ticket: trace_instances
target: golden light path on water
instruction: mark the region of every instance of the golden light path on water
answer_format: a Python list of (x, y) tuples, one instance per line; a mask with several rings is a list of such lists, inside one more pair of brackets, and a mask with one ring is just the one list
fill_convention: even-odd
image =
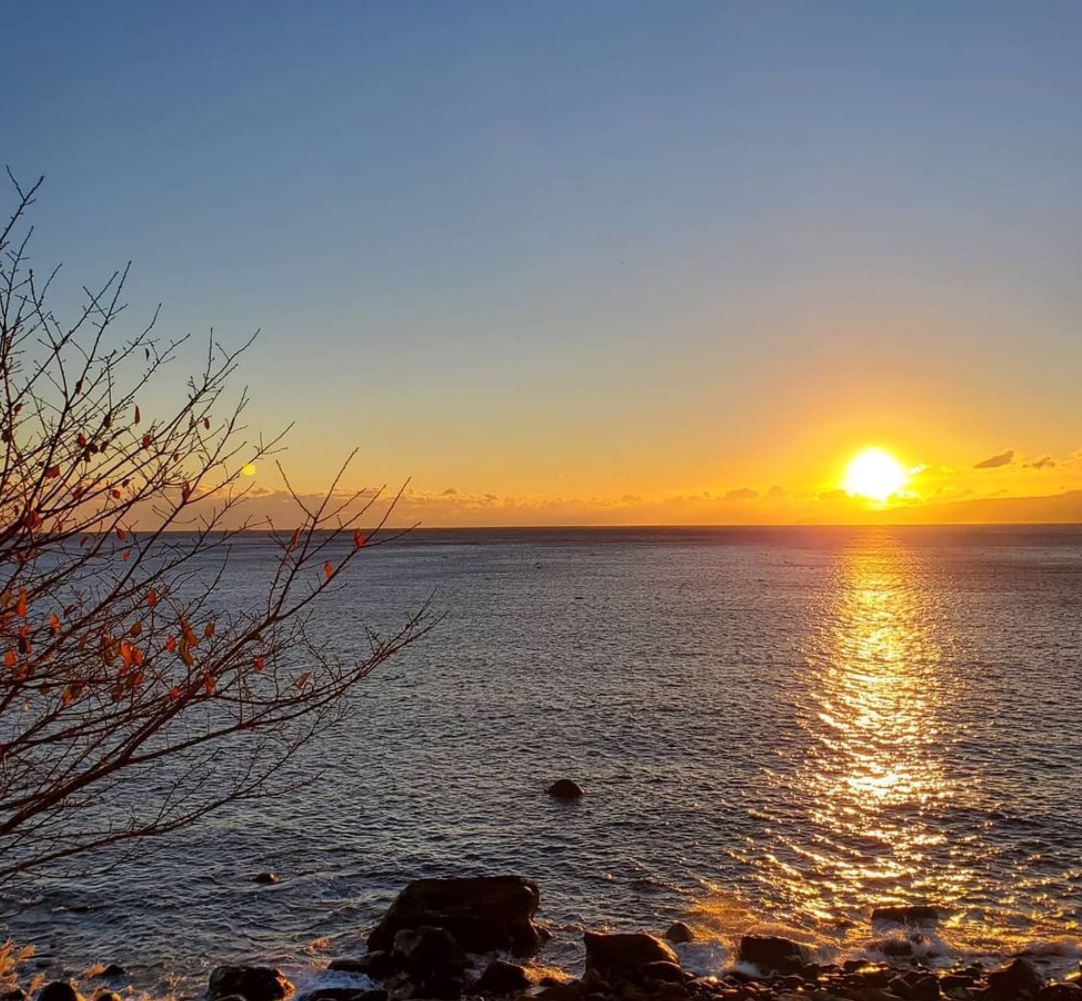
[[(986, 850), (979, 827), (952, 826), (942, 819), (949, 815), (987, 816), (992, 805), (978, 776), (953, 773), (949, 763), (951, 744), (963, 736), (957, 704), (968, 683), (942, 654), (941, 643), (951, 643), (942, 590), (927, 587), (920, 552), (890, 535), (839, 550), (828, 582), (819, 595), (802, 667), (792, 682), (799, 740), (782, 740), (781, 765), (765, 776), (778, 793), (778, 809), (761, 816), (770, 849), (750, 843), (739, 857), (756, 871), (758, 896), (719, 890), (702, 902), (693, 916), (725, 938), (750, 930), (780, 932), (827, 948), (828, 953), (860, 952), (908, 934), (904, 929), (870, 926), (871, 909), (884, 904), (933, 904), (943, 910), (943, 921), (916, 947), (931, 956), (1000, 954), (1064, 935), (1064, 926), (1014, 907), (1027, 874), (1019, 872), (1017, 885), (990, 885), (981, 864)], [(974, 907), (972, 902), (994, 900), (995, 907)], [(795, 814), (791, 803), (804, 804)]]

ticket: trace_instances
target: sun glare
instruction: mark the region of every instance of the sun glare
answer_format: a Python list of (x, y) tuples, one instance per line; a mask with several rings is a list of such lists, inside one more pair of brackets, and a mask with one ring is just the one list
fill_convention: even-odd
[(881, 503), (898, 493), (905, 487), (909, 479), (909, 472), (896, 458), (882, 448), (868, 448), (857, 454), (849, 463), (846, 469), (842, 487), (848, 494), (874, 500)]

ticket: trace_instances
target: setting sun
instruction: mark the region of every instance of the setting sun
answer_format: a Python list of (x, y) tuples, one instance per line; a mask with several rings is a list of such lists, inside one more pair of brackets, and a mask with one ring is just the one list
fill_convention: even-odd
[(909, 472), (896, 458), (882, 448), (868, 448), (857, 454), (847, 465), (842, 487), (848, 494), (883, 502), (903, 489), (909, 479)]

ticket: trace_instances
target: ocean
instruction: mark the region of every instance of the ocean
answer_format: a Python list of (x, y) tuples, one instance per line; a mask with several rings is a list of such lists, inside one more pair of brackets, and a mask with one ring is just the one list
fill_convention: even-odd
[[(320, 640), (341, 653), (364, 648), (364, 624), (388, 626), (429, 597), (443, 619), (425, 639), (365, 681), (344, 724), (319, 736), (300, 765), (311, 777), (293, 796), (238, 806), (110, 868), (7, 887), (0, 902), (7, 935), (34, 945), (48, 974), (77, 973), (95, 962), (121, 962), (136, 984), (159, 992), (197, 990), (214, 964), (237, 959), (282, 965), (303, 984), (329, 957), (360, 954), (366, 932), (409, 879), (436, 874), (516, 873), (534, 878), (541, 888), (541, 921), (554, 933), (541, 958), (556, 965), (578, 962), (582, 928), (661, 930), (678, 918), (700, 932), (683, 957), (699, 973), (724, 968), (734, 936), (752, 928), (783, 928), (831, 958), (878, 954), (891, 930), (870, 926), (871, 908), (893, 902), (933, 903), (947, 915), (922, 948), (943, 963), (1035, 950), (1052, 968), (1078, 965), (1082, 900), (1082, 529), (1075, 527), (893, 528), (418, 530), (396, 543), (363, 553), (359, 569), (319, 613)], [(224, 603), (255, 602), (273, 566), (270, 544), (256, 534), (237, 543), (222, 592)], [(587, 792), (579, 802), (555, 802), (544, 790), (559, 777), (573, 777)], [(278, 886), (255, 885), (250, 876), (268, 869), (282, 876)]]

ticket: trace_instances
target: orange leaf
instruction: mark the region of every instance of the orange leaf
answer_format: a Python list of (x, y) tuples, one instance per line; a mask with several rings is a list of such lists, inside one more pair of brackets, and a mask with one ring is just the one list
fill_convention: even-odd
[(114, 487), (111, 491), (111, 494), (114, 499), (121, 499), (121, 494), (120, 490)]
[(142, 448), (148, 451), (152, 442), (152, 438), (150, 434), (144, 434), (142, 438)]
[(49, 616), (49, 623), (51, 631), (54, 635), (58, 633), (60, 629), (60, 620), (54, 611)]
[(326, 562), (323, 568), (326, 579), (330, 580), (334, 573), (335, 572), (332, 563)]
[(209, 639), (213, 637), (215, 632), (215, 627), (213, 622), (208, 622), (204, 628), (204, 637)]
[(191, 667), (194, 661), (194, 659), (188, 646), (185, 644), (181, 646), (180, 652), (180, 656), (183, 662), (186, 666)]
[(10, 668), (15, 666), (17, 659), (14, 649), (9, 649), (5, 656), (5, 665)]
[(128, 548), (122, 551), (122, 560), (125, 562), (129, 561), (131, 554), (131, 550), (132, 549)]
[(140, 621), (135, 621), (130, 628), (129, 633), (132, 637), (138, 637), (142, 630), (142, 626)]
[(176, 640), (173, 635), (169, 635), (166, 640), (165, 649), (170, 652), (175, 652), (176, 648)]
[(204, 689), (208, 695), (213, 694), (216, 683), (216, 678), (212, 675), (208, 675), (204, 683)]
[(179, 699), (181, 694), (179, 687), (172, 687), (169, 693), (170, 700), (175, 701)]
[(366, 542), (366, 537), (362, 530), (358, 529), (354, 533), (353, 537), (355, 548), (362, 548)]
[(253, 663), (254, 667), (257, 672), (263, 671), (265, 667), (265, 657), (261, 655), (255, 657)]
[(16, 605), (16, 614), (21, 617), (25, 617), (27, 613), (27, 594), (25, 589), (22, 589), (19, 594)]
[(156, 590), (152, 589), (148, 592), (147, 599), (147, 603), (149, 607), (153, 609), (156, 605), (158, 601), (158, 596)]
[(123, 541), (125, 538), (125, 532), (123, 528), (118, 526), (116, 529), (116, 535), (118, 540)]
[(295, 683), (298, 689), (303, 689), (309, 680), (311, 675), (307, 670), (298, 677)]

